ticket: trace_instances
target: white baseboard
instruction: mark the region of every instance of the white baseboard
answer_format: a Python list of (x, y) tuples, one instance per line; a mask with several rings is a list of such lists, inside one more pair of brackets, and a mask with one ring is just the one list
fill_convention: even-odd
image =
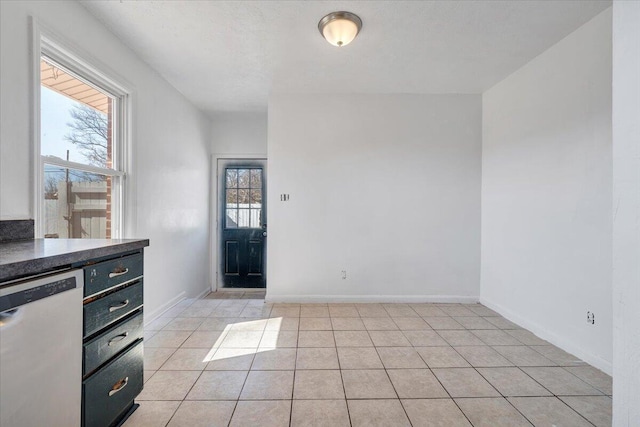
[(612, 376), (612, 363), (586, 350), (565, 337), (562, 337), (554, 333), (534, 322), (530, 321), (511, 311), (482, 297), (480, 297), (480, 303), (493, 310), (514, 323), (530, 331), (540, 338), (545, 340), (569, 353), (573, 354), (582, 360)]
[(155, 320), (160, 317), (166, 312), (181, 302), (186, 299), (185, 296), (185, 292), (183, 291), (175, 297), (170, 300), (152, 312), (145, 312), (144, 318), (145, 320), (145, 326), (149, 324)]
[(479, 303), (479, 296), (426, 295), (271, 295), (267, 289), (265, 301), (271, 303), (468, 303)]
[[(183, 291), (178, 295), (170, 300), (154, 311), (149, 313), (145, 312), (145, 326), (152, 322), (163, 315), (166, 312), (179, 304), (187, 299), (185, 296), (185, 292)], [(192, 300), (200, 299), (205, 296), (209, 294), (211, 291), (208, 287), (201, 292)]]
[(210, 293), (212, 292), (210, 288), (206, 288), (199, 294), (194, 298), (196, 299), (200, 299), (204, 297)]

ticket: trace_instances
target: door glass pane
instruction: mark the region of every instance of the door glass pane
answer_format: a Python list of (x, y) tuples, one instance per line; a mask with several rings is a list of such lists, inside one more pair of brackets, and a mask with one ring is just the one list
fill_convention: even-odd
[(252, 169), (250, 173), (251, 175), (251, 187), (254, 188), (261, 188), (262, 186), (262, 169)]
[(226, 172), (226, 188), (237, 188), (237, 169), (227, 169)]
[(43, 206), (44, 222), (44, 238), (111, 238), (111, 216), (108, 207), (111, 199), (112, 183), (113, 177), (85, 172), (44, 164), (44, 202)]
[(238, 209), (238, 227), (243, 228), (249, 228), (250, 226), (250, 210), (248, 209)]
[(226, 212), (226, 228), (238, 228), (238, 213), (237, 209), (227, 209)]
[(250, 192), (250, 207), (253, 208), (260, 208), (262, 203), (262, 193), (261, 189), (251, 189)]
[(250, 186), (250, 170), (246, 169), (239, 169), (237, 170), (238, 176), (238, 188), (249, 188)]
[(226, 192), (226, 202), (227, 208), (235, 208), (237, 207), (238, 199), (238, 190), (234, 189), (227, 189)]
[(249, 208), (249, 203), (250, 190), (248, 189), (239, 189), (238, 192), (238, 199), (239, 207), (242, 208)]
[(250, 217), (251, 224), (251, 228), (261, 228), (261, 210), (259, 209), (252, 209), (250, 210), (251, 214), (251, 219)]

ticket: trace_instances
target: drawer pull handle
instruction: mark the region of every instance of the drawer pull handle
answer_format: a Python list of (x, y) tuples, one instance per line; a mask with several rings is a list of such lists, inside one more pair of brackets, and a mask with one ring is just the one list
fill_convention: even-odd
[(121, 341), (125, 339), (129, 334), (130, 333), (126, 332), (125, 333), (118, 335), (114, 337), (108, 342), (108, 346), (112, 346), (112, 345)]
[(126, 268), (122, 271), (118, 272), (113, 272), (109, 273), (109, 278), (112, 278), (126, 274), (130, 271), (128, 270), (130, 269)]
[(109, 307), (109, 311), (110, 313), (116, 311), (125, 307), (129, 304), (130, 301), (128, 299), (117, 305), (111, 306)]
[(125, 378), (117, 382), (108, 393), (109, 397), (110, 397), (122, 390), (128, 384), (129, 378), (130, 377), (125, 377)]

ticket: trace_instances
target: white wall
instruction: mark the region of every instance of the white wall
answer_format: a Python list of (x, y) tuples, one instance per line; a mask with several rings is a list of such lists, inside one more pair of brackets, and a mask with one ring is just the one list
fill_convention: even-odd
[(613, 408), (615, 426), (637, 426), (640, 421), (640, 118), (640, 2), (614, 1), (613, 9), (613, 203), (615, 214), (613, 220), (613, 303), (614, 345)]
[(267, 159), (267, 113), (236, 113), (221, 113), (214, 116), (212, 120), (211, 145), (211, 170), (212, 196), (210, 205), (212, 238), (210, 247), (211, 263), (212, 290), (215, 291), (218, 285), (223, 285), (218, 280), (219, 252), (218, 247), (219, 231), (217, 227), (218, 205), (217, 201), (218, 191), (219, 159), (242, 158)]
[(212, 120), (212, 128), (211, 151), (214, 155), (247, 155), (266, 156), (267, 152), (267, 113), (226, 113), (217, 115)]
[(31, 152), (30, 121), (31, 84), (30, 69), (32, 61), (30, 39), (29, 16), (34, 16), (40, 23), (61, 37), (92, 62), (100, 62), (134, 87), (133, 142), (134, 169), (128, 178), (134, 197), (129, 205), (133, 218), (127, 226), (127, 237), (150, 238), (151, 246), (146, 250), (145, 267), (145, 312), (148, 318), (183, 296), (194, 296), (209, 288), (208, 231), (210, 121), (153, 70), (141, 61), (98, 21), (76, 2), (57, 2), (0, 2), (1, 28), (0, 38), (2, 57), (0, 64), (1, 83), (0, 138), (0, 218), (33, 218), (33, 168)]
[[(542, 337), (610, 373), (612, 360), (611, 237), (612, 164), (611, 155), (611, 10), (608, 9), (488, 91), (483, 96), (481, 301)], [(587, 311), (595, 312), (595, 325), (586, 324)]]
[[(269, 180), (268, 209), (269, 217), (267, 298), (271, 300), (360, 300), (409, 301), (423, 300), (476, 301), (479, 296), (481, 97), (477, 95), (281, 95), (270, 98), (268, 136)], [(290, 193), (290, 201), (280, 202), (280, 193)], [(347, 280), (341, 278), (341, 270), (347, 270)]]

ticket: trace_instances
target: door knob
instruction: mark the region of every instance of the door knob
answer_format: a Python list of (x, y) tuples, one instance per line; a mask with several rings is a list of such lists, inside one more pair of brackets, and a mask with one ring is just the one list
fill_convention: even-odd
[(267, 236), (267, 232), (265, 231), (262, 233), (263, 237), (266, 237)]

